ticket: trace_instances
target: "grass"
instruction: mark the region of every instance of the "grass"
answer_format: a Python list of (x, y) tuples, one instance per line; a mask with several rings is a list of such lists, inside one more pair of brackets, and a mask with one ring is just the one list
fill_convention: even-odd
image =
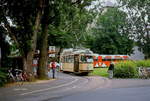
[(108, 73), (107, 72), (108, 68), (94, 68), (94, 71), (89, 74), (89, 75), (93, 76), (97, 76), (108, 77)]
[[(137, 72), (138, 68), (136, 67), (141, 67), (141, 66), (146, 68), (149, 67), (150, 67), (150, 59), (148, 60), (133, 61), (120, 62), (115, 65), (115, 67), (114, 76), (118, 78), (138, 78), (138, 70)], [(88, 75), (93, 76), (97, 76), (108, 77), (108, 73), (107, 72), (108, 68), (94, 68), (93, 72), (92, 72)]]

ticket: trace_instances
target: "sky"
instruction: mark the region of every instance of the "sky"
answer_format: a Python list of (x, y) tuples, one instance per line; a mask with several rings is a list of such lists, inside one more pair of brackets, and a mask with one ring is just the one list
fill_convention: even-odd
[[(107, 6), (114, 6), (118, 3), (117, 2), (116, 0), (97, 0), (91, 3), (93, 4), (88, 8), (92, 8), (97, 5), (98, 6), (98, 5)], [(98, 8), (99, 8), (100, 7), (98, 7)]]
[(112, 6), (116, 4), (118, 2), (115, 0), (102, 0), (104, 1), (106, 6)]

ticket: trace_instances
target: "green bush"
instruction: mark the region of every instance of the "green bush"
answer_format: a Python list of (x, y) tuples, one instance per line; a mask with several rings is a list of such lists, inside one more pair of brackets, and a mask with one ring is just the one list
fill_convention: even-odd
[(138, 67), (150, 67), (150, 60), (139, 60), (141, 61), (136, 61), (137, 68)]
[(128, 61), (124, 62), (120, 62), (115, 65), (114, 73), (114, 77), (121, 78), (133, 78), (138, 76), (137, 67), (136, 69), (137, 65), (132, 61)]
[(4, 85), (7, 81), (7, 74), (6, 69), (2, 68), (0, 68), (0, 87)]

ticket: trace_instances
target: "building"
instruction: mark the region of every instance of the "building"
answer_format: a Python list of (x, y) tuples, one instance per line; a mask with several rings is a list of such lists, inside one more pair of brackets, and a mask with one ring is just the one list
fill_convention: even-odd
[(141, 60), (146, 59), (144, 57), (146, 56), (142, 53), (144, 52), (139, 51), (138, 48), (140, 47), (136, 46), (132, 49), (134, 50), (132, 54), (130, 55), (130, 59), (133, 60)]

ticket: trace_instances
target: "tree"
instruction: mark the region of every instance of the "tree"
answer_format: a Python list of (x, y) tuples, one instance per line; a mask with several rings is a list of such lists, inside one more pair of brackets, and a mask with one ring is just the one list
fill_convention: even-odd
[(128, 25), (130, 25), (130, 28), (127, 30), (130, 30), (129, 34), (132, 39), (136, 42), (138, 43), (136, 44), (140, 47), (140, 51), (141, 49), (145, 55), (145, 58), (150, 58), (150, 51), (149, 53), (150, 47), (150, 33), (149, 35), (150, 31), (150, 13), (149, 15), (150, 7), (150, 0), (119, 0), (120, 2), (120, 6), (121, 4), (123, 9), (124, 7), (124, 9), (128, 15)]
[[(1, 12), (0, 13), (0, 22), (2, 26), (6, 33), (10, 36), (13, 41), (13, 44), (16, 44), (17, 48), (19, 49), (22, 56), (23, 57), (24, 69), (27, 73), (33, 77), (32, 66), (32, 62), (34, 53), (36, 48), (37, 38), (39, 32), (42, 38), (40, 51), (41, 49), (39, 67), (39, 71), (38, 73), (40, 78), (44, 77), (45, 73), (46, 62), (47, 52), (47, 42), (48, 32), (52, 32), (51, 31), (47, 29), (54, 29), (64, 33), (61, 36), (63, 40), (59, 39), (59, 43), (65, 42), (69, 45), (73, 44), (74, 47), (79, 46), (80, 44), (83, 40), (86, 27), (89, 22), (89, 20), (86, 16), (90, 16), (84, 7), (90, 4), (92, 0), (72, 0), (74, 1), (66, 0), (21, 0), (23, 1), (17, 0), (1, 0), (0, 7)], [(69, 37), (69, 40), (65, 41), (64, 42), (64, 38), (66, 40), (66, 38), (68, 39)], [(41, 32), (39, 30), (40, 24), (41, 26)], [(68, 12), (65, 11), (68, 10)], [(65, 18), (62, 17), (64, 16)]]
[(127, 35), (128, 31), (126, 29), (126, 14), (122, 11), (121, 11), (117, 8), (113, 7), (115, 8), (107, 8), (106, 12), (103, 12), (103, 13), (99, 18), (97, 22), (97, 24), (95, 28), (93, 28), (93, 32), (92, 34), (96, 37), (92, 37), (95, 39), (91, 39), (94, 41), (90, 41), (94, 43), (89, 43), (92, 45), (91, 48), (94, 52), (101, 54), (131, 54), (132, 52), (133, 45), (133, 41), (129, 39), (129, 37)]
[[(84, 0), (84, 1), (81, 5), (81, 0), (74, 1), (58, 0), (52, 0), (51, 2), (48, 0), (46, 0), (44, 12), (42, 19), (42, 23), (41, 31), (42, 29), (41, 36), (43, 38), (39, 38), (41, 39), (40, 44), (41, 42), (40, 49), (40, 56), (38, 72), (38, 77), (41, 78), (45, 78), (46, 76), (45, 69), (46, 71), (47, 63), (47, 44), (48, 32), (49, 34), (49, 44), (52, 45), (58, 46), (60, 47), (60, 51), (59, 54), (60, 54), (62, 47), (67, 47), (78, 42), (79, 44), (78, 40), (75, 41), (77, 42), (74, 42), (75, 38), (77, 39), (77, 33), (81, 32), (82, 29), (85, 29), (85, 27), (79, 29), (80, 24), (81, 25), (84, 26), (82, 25), (86, 26), (86, 24), (81, 24), (81, 22), (83, 22), (80, 15), (83, 13), (80, 13), (86, 10), (81, 11), (82, 8), (88, 4), (86, 3), (92, 0)], [(73, 27), (71, 26), (75, 26), (78, 27), (78, 28)], [(65, 45), (63, 44), (66, 43)], [(73, 37), (74, 35), (75, 37)], [(84, 17), (85, 19), (85, 16)], [(73, 31), (74, 30), (76, 31)]]
[(0, 6), (0, 11), (1, 9), (0, 15), (1, 23), (4, 25), (2, 26), (6, 31), (7, 33), (5, 34), (8, 34), (14, 42), (13, 44), (17, 44), (16, 45), (19, 49), (23, 58), (24, 68), (24, 70), (28, 73), (31, 78), (33, 77), (32, 66), (32, 61), (34, 53), (36, 48), (36, 44), (37, 34), (39, 27), (43, 10), (44, 6), (43, 5), (43, 0), (21, 0), (23, 1), (17, 0), (2, 0), (1, 5), (3, 5), (4, 6)]
[(41, 34), (42, 40), (39, 42), (41, 42), (40, 55), (39, 63), (38, 68), (38, 78), (41, 79), (47, 78), (46, 71), (47, 73), (47, 57), (48, 53), (47, 49), (48, 45), (47, 39), (48, 41), (48, 27), (51, 22), (50, 13), (50, 8), (51, 10), (50, 5), (50, 4), (49, 0), (45, 0), (45, 4), (44, 4), (45, 6), (44, 13), (42, 17), (41, 30), (42, 28)]
[(2, 26), (0, 24), (0, 44), (1, 52), (1, 56), (0, 60), (1, 58), (0, 63), (0, 68), (3, 67), (7, 66), (4, 64), (8, 64), (5, 62), (7, 61), (7, 57), (10, 53), (10, 45), (6, 40), (6, 35), (3, 33), (6, 33)]
[[(83, 0), (82, 4), (80, 0), (76, 0), (76, 2), (70, 1), (68, 2), (64, 1), (60, 3), (59, 1), (59, 9), (56, 9), (57, 12), (55, 13), (58, 14), (54, 17), (56, 17), (55, 23), (51, 24), (51, 29), (50, 27), (51, 33), (50, 31), (49, 37), (54, 36), (55, 36), (59, 35), (61, 36), (61, 39), (65, 41), (66, 45), (65, 43), (66, 48), (67, 46), (75, 48), (81, 46), (82, 46), (83, 43), (85, 39), (84, 38), (86, 34), (86, 30), (88, 23), (90, 23), (92, 21), (92, 17), (91, 12), (87, 11), (85, 8), (86, 6), (90, 4), (91, 0)], [(61, 40), (58, 37), (56, 41), (59, 40), (59, 44)], [(62, 36), (60, 34), (62, 33), (64, 35)], [(63, 44), (59, 45), (61, 46), (62, 45), (63, 47)], [(52, 40), (48, 41), (51, 42), (51, 41)], [(53, 41), (55, 40), (54, 38)]]

